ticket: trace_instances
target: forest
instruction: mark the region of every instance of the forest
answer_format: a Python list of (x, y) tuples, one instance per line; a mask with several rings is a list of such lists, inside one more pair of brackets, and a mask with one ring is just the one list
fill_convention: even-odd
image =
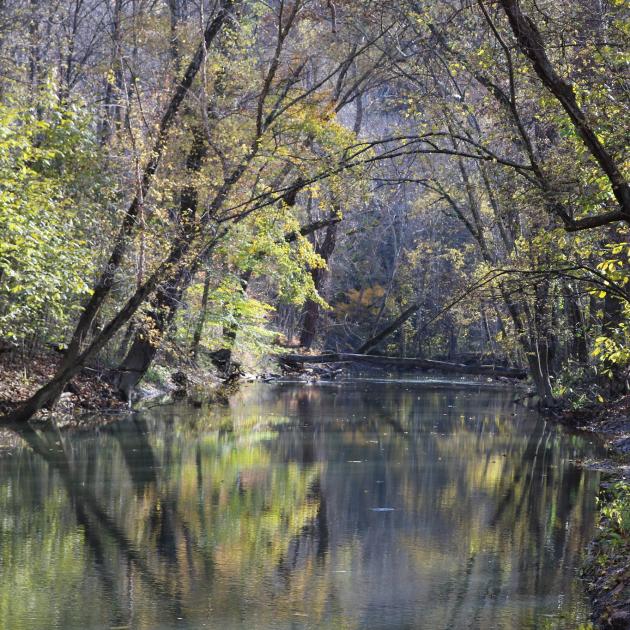
[(604, 401), (627, 390), (630, 359), (628, 344), (630, 188), (627, 179), (627, 7), (624, 2), (414, 2), (326, 1), (202, 3), (183, 0), (80, 0), (49, 2), (4, 0), (0, 25), (1, 75), (0, 332), (4, 350), (27, 362), (52, 348), (60, 355), (53, 374), (18, 402), (12, 417), (22, 420), (55, 403), (73, 378), (88, 367), (105, 371), (113, 393), (127, 400), (141, 380), (161, 369), (204, 365), (217, 358), (227, 373), (235, 363), (259, 370), (261, 360), (287, 348), (517, 367), (526, 370), (543, 406)]
[[(627, 483), (630, 424), (630, 183), (628, 154), (630, 119), (630, 7), (626, 0), (0, 0), (0, 421), (45, 458), (30, 470), (48, 463), (70, 489), (70, 463), (60, 463), (26, 422), (79, 416), (87, 412), (123, 414), (146, 397), (187, 392), (190, 407), (227, 405), (243, 382), (296, 380), (308, 386), (352, 373), (456, 379), (515, 390), (514, 398), (542, 415), (599, 433), (616, 454), (614, 490), (602, 504), (601, 529), (613, 532), (604, 554), (625, 576), (602, 590), (629, 593), (630, 501)], [(312, 508), (324, 482), (300, 470), (301, 531), (322, 512)], [(609, 627), (630, 628), (630, 599), (618, 610), (599, 611)], [(597, 482), (576, 476), (561, 482), (588, 503)], [(400, 439), (411, 430), (408, 416), (388, 426)], [(519, 468), (505, 472), (525, 496)], [(539, 442), (519, 450), (538, 462)], [(455, 407), (432, 399), (436, 417)], [(123, 540), (111, 521), (102, 521), (113, 539)], [(583, 512), (578, 531), (587, 538), (589, 520)], [(543, 520), (547, 504), (538, 497), (535, 511)], [(557, 511), (572, 515), (573, 504), (561, 503)], [(556, 455), (568, 466), (564, 443)], [(170, 452), (161, 442), (147, 451)], [(399, 417), (393, 402), (385, 415)], [(86, 499), (72, 490), (72, 502)]]

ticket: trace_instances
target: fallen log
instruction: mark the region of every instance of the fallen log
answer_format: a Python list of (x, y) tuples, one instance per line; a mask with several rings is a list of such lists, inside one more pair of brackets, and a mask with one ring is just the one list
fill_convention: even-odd
[(329, 353), (318, 355), (307, 355), (291, 354), (279, 355), (278, 359), (280, 363), (294, 368), (299, 365), (310, 364), (343, 363), (361, 363), (384, 368), (388, 367), (412, 370), (434, 370), (443, 372), (523, 379), (527, 378), (527, 372), (524, 368), (512, 367), (506, 367), (491, 365), (472, 365), (417, 358), (402, 358), (372, 355), (344, 353)]

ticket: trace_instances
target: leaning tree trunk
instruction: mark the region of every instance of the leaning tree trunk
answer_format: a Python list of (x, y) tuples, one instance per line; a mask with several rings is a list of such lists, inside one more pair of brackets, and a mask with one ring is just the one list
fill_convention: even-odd
[(521, 51), (531, 62), (534, 70), (544, 85), (553, 95), (561, 105), (569, 117), (577, 133), (610, 182), (614, 194), (619, 204), (619, 210), (598, 216), (573, 223), (581, 223), (588, 228), (620, 221), (630, 222), (630, 186), (625, 179), (622, 169), (608, 149), (604, 145), (579, 103), (573, 85), (560, 76), (547, 55), (542, 34), (531, 18), (522, 11), (519, 0), (498, 0), (504, 10)]
[[(147, 280), (134, 293), (117, 313), (95, 336), (88, 345), (76, 358), (70, 365), (60, 367), (54, 377), (38, 390), (15, 410), (1, 419), (10, 422), (21, 422), (29, 420), (36, 412), (55, 401), (59, 396), (68, 382), (78, 374), (88, 361), (92, 360), (135, 314), (140, 306), (147, 300), (165, 274), (165, 263), (151, 274)], [(177, 258), (177, 253), (183, 245), (178, 240), (172, 248), (169, 258)]]
[(207, 48), (220, 31), (232, 5), (232, 0), (223, 0), (215, 18), (206, 28), (203, 39), (175, 91), (161, 119), (156, 140), (153, 147), (150, 158), (142, 173), (140, 187), (126, 212), (104, 271), (80, 317), (65, 354), (62, 369), (69, 367), (73, 364), (80, 353), (83, 343), (89, 335), (89, 331), (103, 304), (112, 290), (115, 275), (122, 264), (130, 238), (136, 230), (137, 218), (142, 206), (142, 202), (147, 196), (167, 145), (168, 136), (183, 102), (188, 93), (205, 57)]
[(184, 277), (187, 270), (182, 266), (177, 283), (172, 283), (170, 279), (162, 284), (151, 301), (151, 309), (146, 315), (143, 323), (137, 331), (130, 349), (116, 371), (116, 386), (123, 399), (129, 400), (133, 390), (146, 373), (154, 359), (160, 345), (159, 340), (172, 323), (184, 291), (188, 284)]
[(420, 309), (421, 305), (418, 301), (411, 304), (402, 314), (391, 323), (386, 326), (375, 335), (362, 344), (356, 351), (359, 354), (363, 354), (367, 353), (378, 345), (382, 341), (388, 337), (404, 324), (408, 320)]

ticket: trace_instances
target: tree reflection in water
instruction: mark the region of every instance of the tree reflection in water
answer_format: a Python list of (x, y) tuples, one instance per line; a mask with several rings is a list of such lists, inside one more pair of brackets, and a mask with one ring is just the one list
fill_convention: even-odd
[(66, 628), (296, 628), (574, 628), (587, 616), (577, 575), (581, 549), (591, 533), (597, 476), (571, 463), (597, 450), (582, 437), (566, 433), (513, 404), (511, 392), (361, 381), (340, 386), (250, 386), (227, 408), (192, 409), (182, 406), (159, 408), (93, 431), (66, 433), (44, 428), (14, 427), (22, 445), (0, 453), (0, 627), (13, 629)]

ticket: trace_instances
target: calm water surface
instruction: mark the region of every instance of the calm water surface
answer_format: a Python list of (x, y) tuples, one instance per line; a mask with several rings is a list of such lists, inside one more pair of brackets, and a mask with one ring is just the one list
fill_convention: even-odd
[(40, 429), (5, 435), (0, 451), (0, 626), (1, 630), (98, 629), (290, 629), (313, 628), (428, 629), (575, 629), (589, 617), (578, 572), (583, 547), (592, 533), (598, 474), (580, 469), (574, 461), (598, 454), (598, 448), (513, 404), (513, 392), (426, 384), (359, 381), (337, 385), (254, 385), (246, 387), (228, 406), (194, 409), (182, 405), (156, 408), (96, 430), (68, 433)]

